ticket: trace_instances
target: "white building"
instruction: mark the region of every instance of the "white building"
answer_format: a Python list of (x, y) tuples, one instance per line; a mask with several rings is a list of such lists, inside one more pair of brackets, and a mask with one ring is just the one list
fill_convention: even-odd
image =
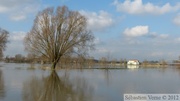
[(127, 68), (139, 68), (139, 61), (137, 60), (129, 60), (127, 63)]
[(139, 61), (137, 60), (129, 60), (127, 63), (127, 65), (139, 65)]

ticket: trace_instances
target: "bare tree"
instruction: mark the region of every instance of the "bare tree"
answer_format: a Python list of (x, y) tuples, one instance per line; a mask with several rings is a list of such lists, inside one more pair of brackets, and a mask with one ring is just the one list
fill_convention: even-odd
[(99, 61), (101, 65), (103, 65), (107, 64), (107, 58), (106, 57), (102, 57)]
[(117, 59), (114, 58), (111, 62), (111, 65), (115, 66), (117, 63)]
[(24, 40), (25, 45), (25, 49), (30, 53), (32, 53), (36, 55), (37, 56), (42, 56), (49, 60), (52, 64), (52, 69), (55, 69), (57, 63), (58, 63), (62, 56), (75, 54), (73, 53), (84, 55), (88, 50), (93, 48), (93, 43), (94, 37), (91, 32), (92, 31), (87, 30), (87, 22), (86, 18), (76, 11), (71, 11), (65, 6), (61, 6), (63, 7), (57, 7), (56, 11), (52, 8), (48, 8), (40, 12), (39, 13), (34, 21), (34, 24), (32, 28), (29, 33), (28, 32)]
[(95, 64), (95, 60), (94, 57), (89, 57), (89, 59), (87, 61), (88, 65), (91, 66)]
[(4, 51), (6, 47), (6, 43), (8, 42), (8, 36), (9, 32), (5, 30), (0, 28), (0, 58), (4, 57), (3, 56), (3, 51)]

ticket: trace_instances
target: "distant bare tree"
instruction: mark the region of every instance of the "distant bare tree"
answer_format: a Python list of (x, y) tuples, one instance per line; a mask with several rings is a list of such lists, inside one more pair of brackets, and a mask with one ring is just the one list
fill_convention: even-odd
[(13, 61), (17, 63), (21, 63), (25, 62), (25, 57), (21, 54), (16, 54), (14, 58), (15, 58), (15, 61)]
[(95, 63), (94, 59), (95, 61), (94, 57), (89, 57), (89, 59), (87, 61), (89, 66), (91, 66), (95, 64)]
[(3, 56), (3, 51), (4, 51), (6, 47), (6, 43), (8, 42), (8, 36), (9, 32), (5, 30), (0, 28), (0, 58), (4, 57)]
[(102, 59), (101, 57), (99, 61), (101, 65), (103, 65), (107, 64), (107, 58), (106, 57), (102, 57)]
[(115, 66), (117, 62), (117, 59), (114, 58), (111, 62), (111, 65)]
[(36, 55), (37, 56), (42, 56), (49, 60), (52, 64), (52, 69), (55, 69), (57, 63), (58, 63), (62, 56), (68, 55), (71, 54), (75, 54), (73, 53), (84, 55), (88, 50), (93, 48), (93, 43), (94, 37), (91, 32), (92, 31), (87, 30), (87, 22), (86, 18), (76, 11), (71, 11), (65, 6), (61, 6), (63, 7), (57, 7), (56, 11), (52, 8), (48, 8), (39, 13), (34, 21), (34, 24), (32, 28), (29, 33), (28, 32), (24, 40), (25, 45), (25, 49), (30, 53), (32, 53)]

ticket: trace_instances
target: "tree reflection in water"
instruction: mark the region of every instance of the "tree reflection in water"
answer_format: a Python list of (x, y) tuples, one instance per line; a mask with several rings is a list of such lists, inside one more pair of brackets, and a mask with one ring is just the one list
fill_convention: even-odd
[(52, 71), (51, 75), (47, 77), (42, 77), (42, 79), (38, 79), (37, 77), (30, 78), (32, 79), (25, 82), (24, 81), (23, 88), (23, 100), (26, 101), (92, 101), (92, 94), (93, 88), (89, 86), (88, 85), (88, 84), (84, 78), (81, 78), (77, 77), (70, 81), (69, 76), (65, 75), (63, 77), (59, 78), (58, 73), (57, 75), (56, 71)]
[(112, 70), (108, 69), (109, 68), (110, 68), (109, 66), (108, 68), (106, 69), (104, 69), (102, 70), (103, 74), (105, 80), (107, 85), (110, 85), (111, 81), (111, 77), (112, 79), (111, 75), (111, 71)]
[(5, 96), (5, 89), (4, 82), (3, 73), (1, 69), (0, 71), (0, 99), (3, 99)]

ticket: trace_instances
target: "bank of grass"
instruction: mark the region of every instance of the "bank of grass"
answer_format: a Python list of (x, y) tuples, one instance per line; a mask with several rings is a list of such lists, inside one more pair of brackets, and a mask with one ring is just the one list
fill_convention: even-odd
[[(109, 64), (104, 64), (106, 65), (98, 64), (91, 65), (83, 64), (81, 65), (77, 64), (79, 65), (75, 64), (61, 65), (63, 64), (59, 65), (56, 67), (56, 70), (67, 69), (127, 69), (128, 67), (128, 65), (124, 64), (123, 65), (119, 64), (115, 65)], [(136, 68), (165, 68), (169, 66), (169, 65), (154, 64), (141, 64)], [(47, 69), (45, 68), (44, 68), (42, 69)]]
[(163, 65), (159, 64), (141, 64), (140, 67), (143, 68), (165, 68), (169, 66), (168, 64)]

